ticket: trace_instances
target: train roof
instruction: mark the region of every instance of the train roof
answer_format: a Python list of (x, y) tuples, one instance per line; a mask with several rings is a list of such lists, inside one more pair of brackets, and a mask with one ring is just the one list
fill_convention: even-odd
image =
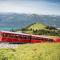
[(17, 34), (28, 35), (30, 35), (38, 37), (50, 38), (49, 36), (43, 35), (35, 35), (23, 33), (16, 32), (4, 31), (0, 31), (0, 32), (5, 33)]
[(5, 33), (17, 34), (24, 34), (22, 33), (17, 32), (5, 31), (0, 31), (0, 32)]

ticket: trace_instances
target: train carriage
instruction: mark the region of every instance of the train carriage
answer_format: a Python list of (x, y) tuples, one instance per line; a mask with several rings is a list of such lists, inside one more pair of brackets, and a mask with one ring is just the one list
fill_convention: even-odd
[(0, 31), (0, 42), (4, 42), (15, 43), (34, 43), (47, 42), (60, 42), (60, 39), (56, 39), (58, 40), (50, 38), (45, 36), (35, 35), (28, 34), (20, 33), (13, 32), (5, 31)]
[(15, 43), (29, 43), (31, 41), (29, 40), (28, 39), (29, 36), (26, 34), (21, 34), (23, 33), (17, 34), (19, 33), (11, 32), (1, 31), (0, 34), (0, 42), (7, 42), (12, 43), (10, 42)]

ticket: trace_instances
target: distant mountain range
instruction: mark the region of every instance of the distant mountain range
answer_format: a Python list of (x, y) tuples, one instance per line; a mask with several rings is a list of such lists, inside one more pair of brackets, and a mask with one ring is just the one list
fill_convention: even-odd
[(10, 13), (3, 13), (5, 14), (1, 13), (0, 14), (0, 30), (9, 30), (13, 28), (14, 29), (16, 29), (24, 27), (31, 24), (35, 22), (39, 22), (44, 24), (47, 25), (56, 26), (54, 27), (60, 28), (60, 16), (48, 15), (44, 15), (30, 14), (24, 14)]

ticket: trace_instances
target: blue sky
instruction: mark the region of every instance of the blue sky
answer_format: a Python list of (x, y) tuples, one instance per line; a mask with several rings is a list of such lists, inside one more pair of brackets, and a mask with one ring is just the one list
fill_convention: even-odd
[(38, 14), (51, 15), (60, 15), (60, 0), (0, 0), (0, 11), (1, 13), (12, 12), (17, 13), (21, 13), (34, 14)]

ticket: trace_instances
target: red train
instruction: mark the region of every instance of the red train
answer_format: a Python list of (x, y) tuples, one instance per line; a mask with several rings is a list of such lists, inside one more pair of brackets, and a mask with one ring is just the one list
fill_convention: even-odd
[(55, 39), (47, 37), (46, 36), (34, 35), (21, 33), (12, 32), (6, 31), (0, 31), (0, 42), (4, 42), (15, 43), (34, 43), (47, 42), (60, 42), (60, 38), (53, 38)]

